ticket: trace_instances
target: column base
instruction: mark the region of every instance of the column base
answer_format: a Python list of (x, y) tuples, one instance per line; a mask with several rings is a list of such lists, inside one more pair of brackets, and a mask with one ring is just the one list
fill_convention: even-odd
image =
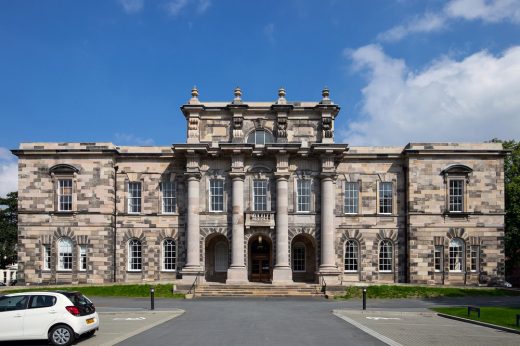
[(290, 267), (283, 267), (277, 268), (276, 266), (273, 270), (273, 276), (272, 283), (275, 284), (290, 284), (294, 283), (292, 277), (292, 271)]
[(227, 272), (227, 277), (226, 284), (239, 284), (248, 283), (247, 270), (245, 267), (235, 267), (233, 268), (229, 268)]
[(198, 277), (198, 283), (204, 283), (205, 281), (205, 277), (204, 272), (201, 267), (186, 267), (181, 270), (181, 273), (182, 277), (180, 281), (181, 284), (192, 285), (197, 277)]
[(318, 274), (318, 279), (319, 279), (318, 283), (321, 284), (324, 282), (326, 286), (333, 286), (340, 285), (341, 283), (340, 278), (341, 272), (334, 266), (323, 266), (325, 267), (320, 267)]

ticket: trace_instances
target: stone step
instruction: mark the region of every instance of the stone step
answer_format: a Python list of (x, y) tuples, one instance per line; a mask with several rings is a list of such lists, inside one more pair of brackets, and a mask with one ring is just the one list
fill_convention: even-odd
[(321, 291), (320, 285), (310, 284), (275, 285), (265, 284), (234, 284), (230, 285), (222, 284), (203, 284), (196, 287), (195, 294), (196, 297), (323, 297), (325, 296)]

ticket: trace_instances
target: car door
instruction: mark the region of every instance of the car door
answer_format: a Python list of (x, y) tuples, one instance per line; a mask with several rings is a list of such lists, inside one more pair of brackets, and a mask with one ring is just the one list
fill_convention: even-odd
[(31, 295), (28, 306), (25, 313), (24, 322), (24, 336), (27, 338), (47, 338), (47, 333), (50, 326), (54, 323), (57, 318), (56, 302), (57, 298), (51, 295), (38, 294), (40, 295)]
[(23, 325), (26, 308), (29, 296), (25, 295), (18, 295), (14, 296), (6, 296), (0, 297), (0, 340), (10, 340), (23, 339)]

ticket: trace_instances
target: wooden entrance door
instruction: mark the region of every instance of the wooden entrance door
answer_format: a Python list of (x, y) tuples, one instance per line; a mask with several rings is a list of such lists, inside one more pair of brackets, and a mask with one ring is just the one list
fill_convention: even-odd
[(251, 280), (255, 282), (269, 282), (271, 279), (271, 256), (270, 245), (268, 241), (264, 238), (259, 237), (253, 241), (251, 245)]

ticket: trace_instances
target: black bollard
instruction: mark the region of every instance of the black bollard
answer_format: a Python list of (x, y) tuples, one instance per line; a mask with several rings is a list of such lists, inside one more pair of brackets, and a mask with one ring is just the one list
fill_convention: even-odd
[(364, 286), (362, 290), (363, 294), (363, 310), (366, 310), (366, 298), (367, 288), (365, 287)]
[(151, 310), (154, 310), (154, 291), (155, 291), (153, 287), (151, 287), (150, 290), (151, 306)]

